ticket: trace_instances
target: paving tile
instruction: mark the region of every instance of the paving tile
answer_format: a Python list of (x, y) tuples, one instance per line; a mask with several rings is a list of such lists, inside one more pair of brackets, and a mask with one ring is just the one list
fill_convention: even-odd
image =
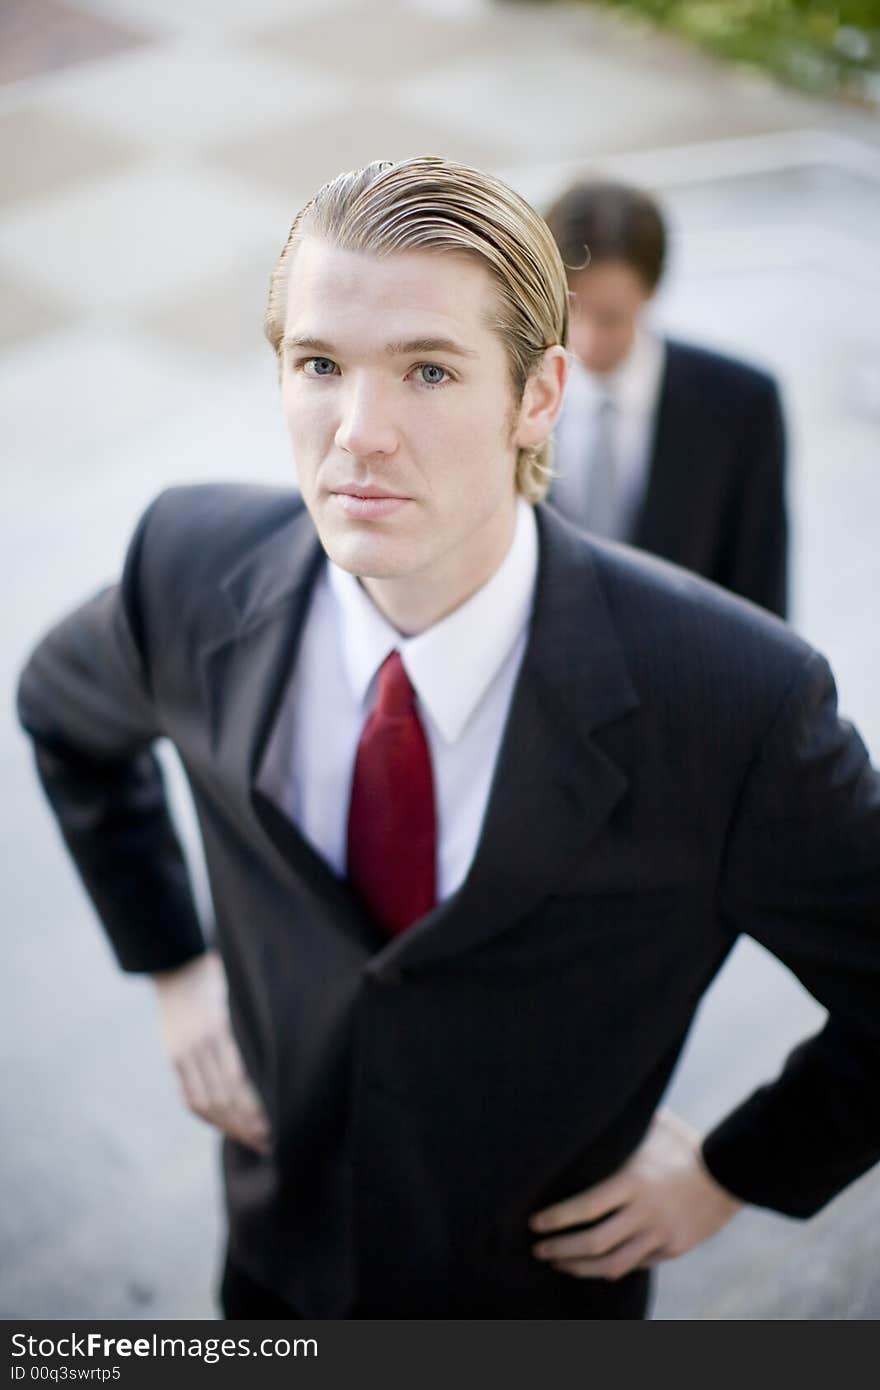
[(84, 179), (123, 168), (131, 158), (131, 147), (109, 131), (103, 133), (81, 129), (69, 121), (63, 121), (46, 110), (37, 107), (0, 112), (0, 166), (4, 171), (0, 183), (0, 206), (63, 189)]
[(155, 304), (219, 276), (251, 254), (259, 265), (272, 266), (290, 222), (289, 203), (263, 196), (249, 184), (206, 171), (169, 166), (137, 169), (113, 178), (84, 182), (68, 192), (11, 209), (0, 228), (0, 264), (8, 274), (17, 274), (37, 292), (57, 295), (60, 303), (86, 312), (116, 313)]
[(354, 78), (366, 77), (374, 83), (396, 78), (403, 72), (417, 72), (456, 58), (491, 52), (504, 29), (484, 16), (468, 17), (445, 16), (440, 6), (431, 13), (406, 6), (387, 4), (375, 6), (351, 5), (326, 15), (313, 10), (257, 36), (273, 53), (285, 53), (298, 62), (315, 62), (328, 70), (343, 72)]
[(323, 103), (342, 103), (347, 83), (329, 72), (311, 72), (306, 65), (248, 46), (244, 51), (187, 38), (157, 45), (87, 72), (71, 73), (53, 83), (52, 90), (43, 97), (44, 105), (60, 119), (68, 119), (98, 131), (119, 132), (136, 146), (160, 152), (166, 149), (180, 159), (197, 146), (274, 125), (280, 130), (304, 131), (306, 119)]
[(698, 124), (695, 120), (693, 85), (680, 82), (674, 73), (658, 68), (633, 72), (632, 64), (622, 57), (559, 49), (547, 41), (532, 52), (483, 61), (473, 60), (432, 70), (424, 77), (402, 79), (391, 84), (388, 98), (399, 110), (446, 124), (451, 132), (479, 129), (483, 137), (505, 143), (507, 160), (550, 160), (676, 143), (762, 129), (803, 123), (802, 113), (769, 106), (762, 95), (751, 102), (741, 101), (734, 112), (721, 107), (701, 110)]
[[(698, 1258), (702, 1251), (661, 1269), (657, 1317), (672, 1317), (686, 1289), (690, 1318), (732, 1320), (771, 1318), (778, 1320), (847, 1320), (876, 1318), (880, 1312), (876, 1275), (880, 1254), (880, 1173), (867, 1174), (807, 1224), (765, 1217), (759, 1235), (764, 1257), (755, 1259), (756, 1222), (747, 1222), (739, 1229), (741, 1215), (705, 1247), (707, 1259)], [(711, 1281), (705, 1278), (710, 1247), (715, 1244)]]
[(290, 189), (291, 217), (322, 183), (344, 170), (359, 167), (375, 159), (400, 159), (419, 154), (440, 154), (485, 168), (497, 166), (503, 156), (503, 140), (495, 142), (480, 129), (454, 127), (440, 117), (433, 119), (365, 100), (350, 103), (343, 112), (330, 110), (310, 124), (307, 139), (294, 130), (282, 141), (275, 130), (205, 152), (212, 166), (234, 171), (275, 194)]
[[(175, 393), (162, 387), (166, 407), (124, 434), (126, 472), (118, 483), (119, 491), (132, 493), (132, 480), (145, 498), (174, 483), (224, 480), (247, 481), (276, 486), (294, 486), (295, 474), (289, 438), (284, 423), (274, 358), (267, 345), (264, 352), (231, 365), (200, 359), (206, 374), (201, 381), (191, 380), (185, 391)], [(120, 438), (109, 436), (89, 449), (87, 472), (90, 489), (104, 490), (107, 477), (112, 477), (120, 451)], [(86, 511), (88, 505), (78, 500), (76, 508)], [(154, 360), (163, 360), (154, 347)]]
[[(120, 432), (135, 430), (185, 401), (189, 393), (204, 386), (207, 370), (194, 358), (190, 361), (125, 332), (86, 326), (67, 327), (32, 340), (0, 358), (0, 436), (4, 441), (4, 459), (10, 475), (36, 469), (40, 477), (66, 476), (72, 452), (79, 448), (118, 438)], [(80, 459), (76, 486), (88, 486), (89, 476)]]
[(4, 0), (0, 10), (0, 84), (14, 82), (62, 69), (71, 65), (109, 57), (147, 41), (137, 22), (130, 28), (113, 18), (89, 15), (80, 8), (67, 5), (61, 0)]
[[(682, 185), (667, 195), (678, 220), (693, 233), (710, 226), (733, 228), (755, 227), (769, 219), (778, 222), (781, 208), (780, 183), (784, 186), (785, 219), (792, 226), (814, 227), (818, 220), (824, 230), (832, 228), (864, 237), (866, 244), (874, 244), (880, 224), (880, 181), (860, 177), (846, 170), (814, 164), (776, 173), (756, 173), (712, 181), (703, 180), (691, 186)], [(864, 266), (865, 271), (876, 258), (866, 255)], [(817, 245), (816, 249), (821, 257), (827, 248)]]
[[(263, 335), (262, 326), (273, 259), (260, 264), (256, 258), (249, 258), (219, 280), (199, 285), (190, 293), (183, 291), (167, 302), (147, 309), (138, 316), (138, 325), (156, 339), (194, 356), (203, 355), (208, 359), (228, 362), (247, 357), (265, 356), (268, 364), (273, 354)], [(284, 237), (280, 235), (277, 250), (279, 254)]]
[[(220, 33), (231, 31), (236, 33), (287, 19), (293, 14), (315, 12), (314, 0), (228, 0), (155, 0), (82, 0), (76, 0), (79, 6), (95, 14), (143, 26), (167, 36), (182, 34), (203, 35), (211, 42)], [(351, 0), (321, 0), (321, 13), (330, 13)]]
[(15, 280), (5, 276), (0, 271), (0, 354), (25, 341), (54, 330), (69, 321), (72, 316), (65, 313), (51, 296), (42, 297), (32, 292)]

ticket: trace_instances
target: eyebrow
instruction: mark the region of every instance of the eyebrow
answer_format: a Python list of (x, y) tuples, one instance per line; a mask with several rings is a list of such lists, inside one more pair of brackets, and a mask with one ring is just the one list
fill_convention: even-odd
[[(402, 341), (387, 343), (383, 351), (390, 356), (403, 356), (418, 353), (429, 353), (438, 352), (472, 359), (479, 355), (476, 351), (445, 337), (423, 337)], [(333, 358), (337, 355), (336, 350), (332, 345), (317, 338), (307, 335), (288, 335), (283, 338), (282, 346), (284, 350), (296, 348), (307, 349)]]

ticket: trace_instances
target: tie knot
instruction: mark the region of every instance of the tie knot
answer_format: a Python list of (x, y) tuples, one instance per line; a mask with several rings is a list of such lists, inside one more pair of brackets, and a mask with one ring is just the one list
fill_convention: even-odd
[(378, 682), (377, 711), (383, 717), (398, 717), (404, 715), (413, 707), (415, 700), (415, 692), (404, 668), (399, 651), (395, 650), (388, 657), (380, 668)]

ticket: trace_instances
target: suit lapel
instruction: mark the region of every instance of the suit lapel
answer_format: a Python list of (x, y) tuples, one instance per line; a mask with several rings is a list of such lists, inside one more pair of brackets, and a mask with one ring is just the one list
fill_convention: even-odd
[(307, 512), (292, 499), (292, 516), (244, 558), (221, 582), (220, 593), (226, 604), (227, 619), (202, 654), (203, 682), (208, 709), (211, 752), (216, 756), (231, 755), (238, 766), (243, 759), (251, 773), (262, 751), (286, 676), (294, 657), (313, 584), (324, 556)]
[(470, 872), (459, 891), (383, 949), (371, 964), (378, 973), (449, 957), (472, 947), (513, 925), (570, 873), (625, 791), (628, 779), (592, 739), (594, 730), (632, 711), (638, 703), (596, 574), (590, 542), (549, 508), (538, 508), (540, 559), (536, 599), (526, 651), (512, 700), (480, 839)]
[(223, 630), (202, 654), (203, 678), (208, 709), (212, 759), (219, 765), (223, 779), (239, 788), (250, 803), (260, 825), (291, 870), (330, 906), (333, 920), (363, 944), (376, 948), (376, 931), (361, 912), (347, 886), (301, 834), (284, 809), (282, 792), (265, 758), (284, 694), (290, 681), (313, 587), (325, 556), (307, 511), (295, 503), (290, 518), (228, 575), (220, 587), (229, 615)]

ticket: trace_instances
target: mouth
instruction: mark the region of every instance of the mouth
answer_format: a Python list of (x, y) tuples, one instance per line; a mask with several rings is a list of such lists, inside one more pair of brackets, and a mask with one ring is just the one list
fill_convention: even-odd
[(394, 493), (390, 489), (371, 484), (346, 484), (329, 489), (333, 494), (356, 497), (363, 499), (381, 499), (394, 498), (398, 500), (410, 500), (402, 495)]
[(374, 485), (364, 484), (338, 486), (329, 490), (330, 497), (347, 516), (359, 519), (379, 518), (387, 516), (403, 508), (413, 500), (406, 496), (394, 493)]
[(362, 521), (389, 516), (407, 506), (413, 499), (374, 485), (369, 482), (357, 482), (329, 489), (329, 495), (346, 516)]

